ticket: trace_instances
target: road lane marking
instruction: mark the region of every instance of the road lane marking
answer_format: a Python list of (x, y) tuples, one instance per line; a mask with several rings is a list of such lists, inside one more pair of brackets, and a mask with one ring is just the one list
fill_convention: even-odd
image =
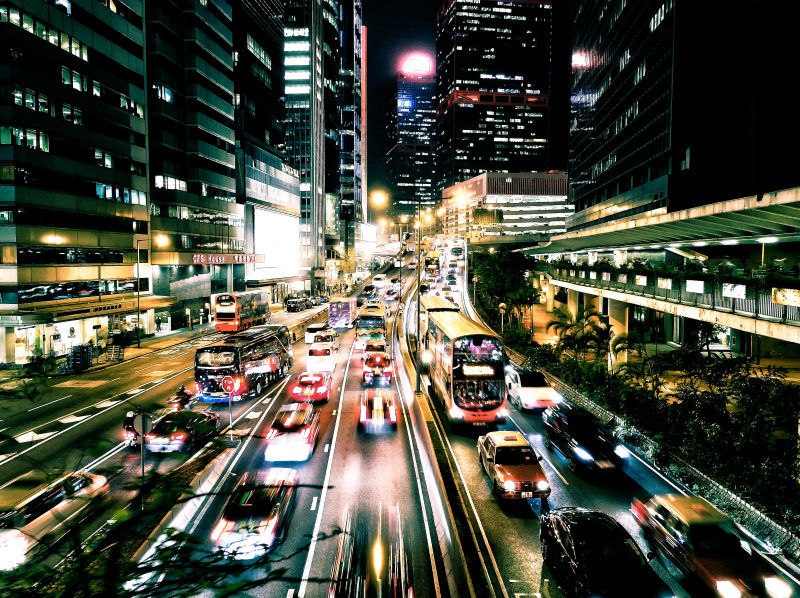
[(293, 598), (295, 590), (292, 588), (293, 589), (289, 589), (287, 593), (287, 598)]
[(122, 378), (120, 377), (116, 377), (118, 378), (114, 378), (110, 380), (109, 381), (109, 382), (113, 382), (118, 380)]
[(89, 417), (89, 414), (80, 416), (74, 415), (69, 415), (63, 418), (58, 420), (61, 424), (68, 424), (80, 421)]
[(332, 416), (336, 416), (337, 412), (337, 411), (335, 408), (332, 412)]
[(60, 401), (69, 398), (73, 396), (71, 393), (70, 395), (68, 395), (41, 405), (32, 408), (26, 411), (30, 412), (44, 407)]
[(94, 388), (106, 384), (109, 380), (70, 380), (53, 385), (53, 387), (85, 388)]
[[(341, 418), (337, 417), (335, 422), (330, 452), (323, 483), (321, 497), (319, 503), (319, 510), (317, 515), (308, 550), (308, 554), (302, 575), (300, 587), (298, 593), (298, 598), (304, 598), (310, 573), (311, 566), (315, 551), (325, 503), (331, 473), (336, 442)], [(339, 398), (338, 409), (340, 412), (343, 402), (344, 390), (350, 365), (352, 359), (354, 348), (353, 344), (345, 368), (342, 388)]]
[(314, 496), (312, 500), (312, 504), (310, 509), (311, 511), (315, 511), (317, 506), (318, 497), (316, 496)]
[(57, 433), (57, 431), (46, 432), (38, 433), (32, 431), (26, 432), (16, 436), (14, 438), (18, 443), (22, 443), (33, 442), (45, 439)]
[(328, 452), (330, 448), (330, 444), (326, 444), (324, 448), (324, 453), (328, 453)]

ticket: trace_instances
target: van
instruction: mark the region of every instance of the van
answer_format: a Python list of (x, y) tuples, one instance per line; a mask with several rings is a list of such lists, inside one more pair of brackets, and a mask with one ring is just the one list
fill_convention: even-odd
[(314, 337), (319, 333), (328, 329), (329, 327), (328, 323), (313, 323), (308, 325), (305, 332), (304, 337), (304, 341), (308, 344), (314, 343)]

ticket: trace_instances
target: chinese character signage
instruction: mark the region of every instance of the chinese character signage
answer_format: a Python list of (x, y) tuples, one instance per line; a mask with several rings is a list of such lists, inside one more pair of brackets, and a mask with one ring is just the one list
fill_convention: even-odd
[(256, 254), (193, 254), (192, 259), (192, 264), (205, 265), (242, 264), (260, 263), (264, 261), (264, 256)]

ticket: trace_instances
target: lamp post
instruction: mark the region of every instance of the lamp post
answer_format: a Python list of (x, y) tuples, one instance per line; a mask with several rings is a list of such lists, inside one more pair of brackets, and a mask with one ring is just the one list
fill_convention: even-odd
[(141, 316), (140, 303), (141, 286), (140, 259), (140, 243), (148, 240), (140, 238), (136, 240), (137, 260), (136, 274), (137, 276), (137, 342), (137, 348), (141, 348), (140, 340), (141, 336), (140, 323)]

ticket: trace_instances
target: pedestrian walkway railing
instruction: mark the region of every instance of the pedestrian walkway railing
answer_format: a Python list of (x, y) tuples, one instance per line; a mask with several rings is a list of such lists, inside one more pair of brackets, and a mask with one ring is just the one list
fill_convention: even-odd
[[(571, 267), (562, 267), (541, 263), (540, 270), (549, 274), (552, 279), (595, 288), (617, 291), (626, 294), (642, 296), (679, 304), (793, 325), (800, 326), (800, 307), (791, 304), (800, 301), (800, 290), (795, 289), (799, 282), (787, 277), (790, 282), (772, 281), (767, 277), (753, 276), (709, 277), (706, 272), (693, 279), (691, 274), (678, 271), (670, 273), (647, 272), (640, 274), (631, 271), (624, 273), (604, 270), (599, 266), (575, 265)], [(788, 289), (782, 284), (792, 284)]]

